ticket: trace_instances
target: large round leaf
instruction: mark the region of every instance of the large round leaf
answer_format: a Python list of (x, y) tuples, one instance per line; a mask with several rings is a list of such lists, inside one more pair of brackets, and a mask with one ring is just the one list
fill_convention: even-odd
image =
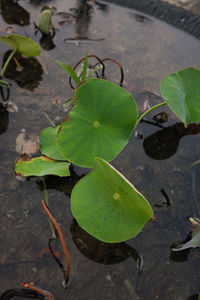
[(110, 162), (123, 148), (127, 143), (136, 123), (138, 114), (136, 104), (134, 98), (126, 91), (114, 83), (100, 79), (90, 79), (78, 88), (76, 105), (69, 114), (69, 121), (63, 123), (58, 134), (57, 141), (59, 150), (67, 160), (68, 160), (79, 166), (86, 167), (92, 167), (94, 158), (98, 156)]
[(186, 126), (192, 123), (199, 122), (200, 120), (200, 71), (194, 68), (188, 68), (169, 75), (164, 78), (161, 83), (161, 91), (162, 95), (167, 102), (167, 103), (172, 110), (177, 116)]
[(47, 156), (56, 160), (65, 160), (65, 159), (61, 153), (59, 152), (56, 141), (56, 137), (59, 127), (58, 125), (56, 128), (50, 127), (44, 129), (40, 135), (40, 149), (41, 153)]
[(0, 36), (0, 40), (10, 47), (11, 47), (18, 50), (17, 51), (24, 55), (28, 57), (32, 57), (36, 56), (40, 54), (41, 50), (39, 46), (36, 42), (29, 38), (16, 34), (12, 34), (8, 36)]
[(135, 188), (130, 182), (107, 162), (99, 158), (95, 158), (95, 161), (93, 171), (78, 182), (72, 191), (71, 200), (71, 207), (73, 215), (81, 227), (89, 233), (98, 239), (105, 242), (119, 242), (124, 241), (138, 234), (148, 220), (152, 218), (153, 214), (151, 206), (148, 202)]

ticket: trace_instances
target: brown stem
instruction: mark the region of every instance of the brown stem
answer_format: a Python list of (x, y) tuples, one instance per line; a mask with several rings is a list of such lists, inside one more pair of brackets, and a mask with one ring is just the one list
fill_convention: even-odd
[(124, 73), (122, 65), (116, 60), (112, 58), (106, 58), (102, 59), (103, 63), (105, 61), (111, 61), (116, 64), (117, 64), (120, 69), (121, 74), (121, 78), (119, 84), (121, 86), (122, 86), (124, 78)]
[(50, 300), (55, 300), (54, 296), (49, 292), (40, 288), (37, 287), (32, 284), (34, 283), (22, 283), (22, 286), (26, 287), (25, 288), (33, 290), (45, 296), (46, 299), (46, 297)]
[(54, 218), (51, 214), (49, 210), (46, 205), (44, 200), (41, 200), (43, 207), (45, 211), (51, 220), (58, 233), (63, 249), (65, 256), (67, 269), (66, 271), (64, 283), (64, 284), (66, 288), (69, 279), (70, 265), (70, 260), (69, 255), (65, 241), (64, 241), (62, 233), (60, 228), (58, 224)]
[(23, 69), (16, 58), (14, 56), (13, 59), (17, 67), (18, 71), (22, 71)]

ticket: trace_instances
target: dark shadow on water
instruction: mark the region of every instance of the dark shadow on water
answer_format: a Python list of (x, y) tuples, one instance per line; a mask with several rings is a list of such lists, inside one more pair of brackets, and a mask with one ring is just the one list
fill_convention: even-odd
[(0, 103), (0, 135), (4, 133), (7, 129), (9, 122), (9, 115), (8, 111), (7, 111), (5, 106)]
[[(34, 91), (34, 89), (38, 87), (42, 78), (43, 71), (41, 66), (37, 59), (33, 58), (26, 58), (21, 55), (22, 54), (16, 53), (14, 56), (17, 60), (22, 68), (22, 70), (18, 70), (15, 61), (12, 59), (8, 65), (8, 66), (5, 73), (5, 77), (13, 80), (22, 88), (32, 91)], [(4, 54), (2, 66), (5, 63), (11, 52), (11, 49)]]
[(42, 4), (46, 4), (50, 2), (54, 2), (54, 0), (29, 0), (29, 3), (34, 6), (40, 6)]
[(131, 257), (136, 261), (140, 259), (140, 258), (136, 250), (124, 242), (120, 243), (105, 243), (98, 240), (83, 230), (78, 224), (75, 219), (73, 219), (70, 230), (72, 237), (74, 243), (81, 253), (89, 259), (98, 263), (103, 264), (116, 264), (121, 262)]
[(4, 20), (7, 24), (15, 24), (23, 26), (25, 26), (29, 25), (30, 17), (30, 16), (29, 12), (25, 10), (22, 6), (19, 5), (17, 1), (9, 0), (1, 0), (0, 4), (1, 8), (1, 14)]
[(144, 139), (143, 146), (146, 154), (150, 157), (157, 160), (167, 159), (168, 158), (175, 154), (178, 148), (181, 138), (186, 135), (195, 135), (199, 133), (200, 133), (200, 124), (193, 124), (189, 125), (186, 129), (183, 123), (177, 123), (172, 126), (164, 128), (163, 129)]
[(198, 293), (197, 295), (193, 295), (186, 299), (189, 300), (198, 300)]
[(54, 43), (53, 39), (55, 35), (55, 33), (51, 34), (50, 32), (47, 36), (47, 34), (42, 34), (42, 35), (39, 42), (40, 42), (40, 44), (41, 48), (47, 51), (54, 49), (57, 46)]

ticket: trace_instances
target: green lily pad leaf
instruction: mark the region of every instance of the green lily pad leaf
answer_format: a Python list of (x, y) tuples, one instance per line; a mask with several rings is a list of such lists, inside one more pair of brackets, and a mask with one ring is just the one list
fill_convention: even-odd
[(200, 224), (198, 219), (198, 221), (194, 220), (196, 219), (190, 218), (190, 222), (194, 225), (196, 226), (194, 230), (193, 228), (192, 234), (192, 238), (189, 241), (184, 244), (179, 245), (175, 248), (172, 248), (173, 251), (179, 251), (187, 249), (192, 248), (200, 247)]
[(160, 88), (162, 95), (171, 109), (176, 115), (186, 126), (192, 123), (199, 122), (200, 120), (200, 70), (193, 68), (188, 68), (172, 74), (167, 76), (162, 80)]
[(30, 57), (38, 56), (40, 54), (41, 50), (39, 46), (36, 42), (29, 38), (20, 35), (14, 34), (12, 34), (8, 36), (0, 36), (0, 40), (7, 45), (15, 49), (23, 55)]
[(136, 124), (137, 118), (138, 117), (137, 108), (134, 98), (126, 91), (117, 85), (109, 81), (100, 79), (89, 79), (79, 87), (76, 94), (77, 98), (76, 104), (69, 114), (69, 121), (63, 123), (57, 137), (57, 143), (59, 150), (68, 161), (70, 161), (79, 166), (86, 167), (92, 167), (95, 157), (100, 157), (110, 162), (123, 148), (127, 143)]
[(57, 161), (53, 160), (52, 159), (45, 156), (38, 157), (34, 158), (30, 158), (27, 154), (23, 154), (18, 160), (16, 163), (15, 167), (15, 171), (17, 175), (21, 175), (26, 177), (31, 176), (56, 175), (62, 177), (66, 176), (70, 176), (69, 167), (70, 164), (66, 162)]
[(125, 177), (104, 160), (99, 158), (95, 158), (92, 172), (87, 175), (78, 182), (72, 191), (71, 200), (71, 207), (73, 215), (81, 227), (90, 234), (101, 241), (113, 243), (124, 241), (133, 237), (140, 232), (147, 221), (152, 218), (153, 214), (152, 208), (148, 202)]
[(40, 149), (41, 153), (53, 159), (58, 160), (66, 160), (60, 152), (59, 152), (56, 141), (56, 137), (58, 130), (60, 126), (55, 127), (57, 128), (49, 127), (45, 129), (44, 129), (40, 135)]

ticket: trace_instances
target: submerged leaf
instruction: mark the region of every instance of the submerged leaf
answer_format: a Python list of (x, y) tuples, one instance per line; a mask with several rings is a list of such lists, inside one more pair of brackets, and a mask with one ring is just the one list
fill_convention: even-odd
[(102, 241), (111, 243), (124, 241), (131, 238), (139, 233), (147, 221), (152, 218), (153, 214), (152, 208), (148, 202), (125, 177), (104, 160), (96, 157), (92, 172), (80, 180), (73, 189), (71, 197), (71, 207), (73, 215), (81, 227), (96, 238)]
[(28, 155), (24, 154), (17, 160), (15, 167), (15, 171), (17, 175), (21, 175), (26, 177), (29, 176), (37, 176), (52, 175), (56, 175), (62, 177), (66, 176), (70, 176), (69, 168), (70, 164), (66, 162), (56, 161), (52, 159), (45, 156), (38, 157), (34, 158), (30, 158)]
[(60, 126), (55, 127), (57, 128), (49, 127), (43, 130), (40, 136), (40, 149), (41, 153), (47, 156), (56, 160), (66, 160), (63, 156), (59, 151), (56, 142), (56, 137), (58, 130)]
[(162, 80), (160, 88), (162, 95), (171, 109), (177, 116), (186, 126), (192, 123), (199, 122), (200, 120), (200, 70), (193, 68), (188, 68), (172, 74), (167, 76)]
[(16, 139), (16, 152), (20, 153), (33, 154), (39, 151), (39, 144), (38, 139), (39, 139), (37, 135), (33, 133), (32, 134), (28, 134), (24, 132), (23, 132), (19, 134)]
[(92, 167), (93, 163), (95, 157), (100, 157), (110, 162), (123, 148), (127, 143), (132, 133), (137, 121), (137, 107), (134, 98), (126, 91), (117, 85), (109, 81), (100, 79), (89, 79), (82, 85), (78, 89), (76, 94), (77, 98), (76, 104), (69, 114), (69, 122), (64, 122), (58, 132), (57, 143), (59, 150), (62, 153), (66, 160), (70, 161), (79, 166), (86, 167)]
[(32, 57), (37, 56), (40, 54), (41, 50), (38, 44), (30, 38), (26, 37), (16, 34), (12, 34), (8, 36), (0, 36), (0, 40), (7, 45), (15, 49), (22, 54), (28, 57)]

